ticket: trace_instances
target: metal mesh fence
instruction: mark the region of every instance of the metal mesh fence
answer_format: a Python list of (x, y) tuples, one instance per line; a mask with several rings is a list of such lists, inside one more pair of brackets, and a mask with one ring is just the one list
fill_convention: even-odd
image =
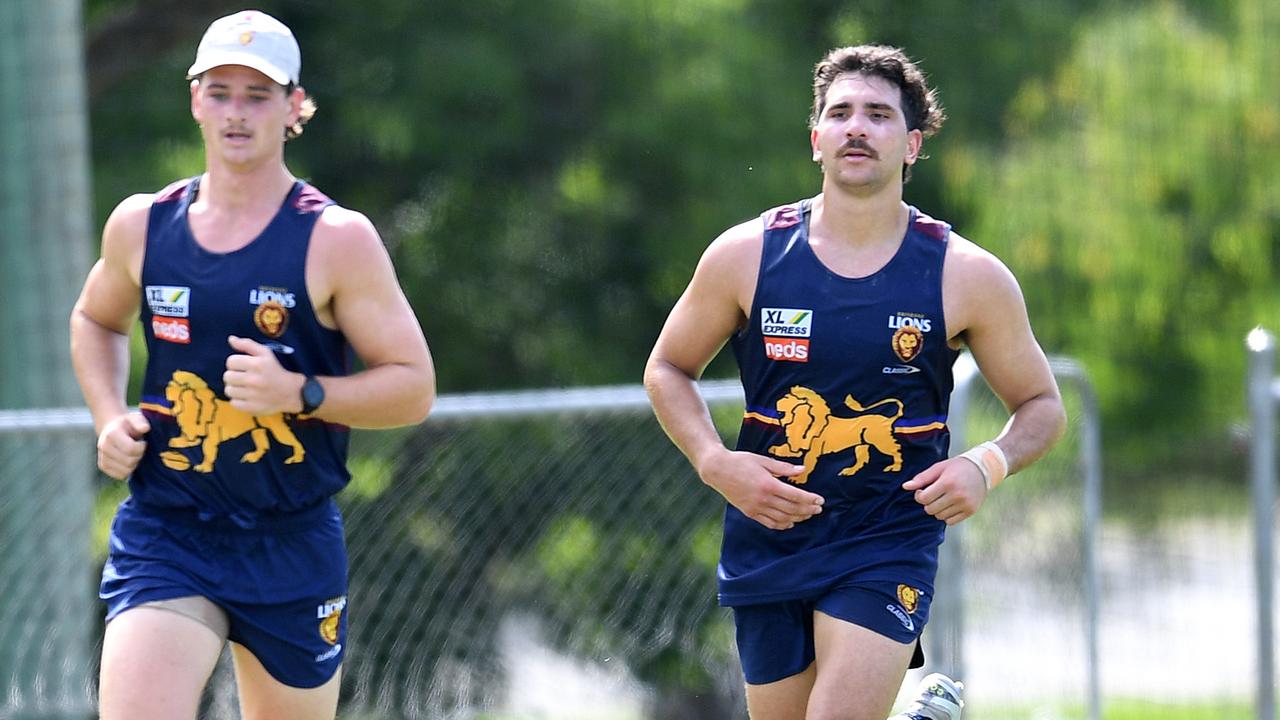
[[(1090, 712), (1090, 638), (1091, 622), (1089, 535), (1098, 519), (1087, 514), (1086, 481), (1090, 457), (1085, 445), (1086, 429), (1098, 421), (1085, 397), (1059, 372), (1059, 380), (1071, 420), (1066, 435), (1050, 453), (1029, 468), (1009, 478), (988, 496), (978, 514), (949, 530), (939, 571), (939, 599), (944, 609), (925, 633), (933, 638), (947, 669), (966, 682), (966, 719), (1013, 718), (1094, 717)], [(960, 384), (952, 409), (953, 453), (998, 435), (1009, 414), (976, 374), (967, 388)], [(967, 356), (959, 367), (976, 372)], [(959, 602), (959, 612), (948, 613), (949, 605)], [(960, 644), (959, 648), (946, 648), (948, 642)], [(946, 591), (959, 598), (940, 596)]]
[(53, 432), (29, 435), (0, 435), (0, 717), (36, 718), (61, 713), (59, 717), (88, 717), (93, 710), (89, 662), (95, 612), (92, 590), (96, 581), (90, 546), (90, 504), (93, 490), (87, 481), (93, 468), (92, 444), (80, 433)]
[[(726, 638), (724, 614), (714, 605), (714, 571), (718, 542), (719, 509), (651, 418), (604, 410), (474, 422), (450, 421), (433, 424), (380, 445), (354, 465), (359, 479), (343, 499), (352, 546), (351, 623), (365, 629), (353, 643), (346, 673), (350, 706), (375, 709), (383, 717), (463, 717), (481, 711), (524, 717), (563, 717), (574, 711), (572, 699), (526, 697), (504, 682), (508, 674), (528, 675), (532, 646), (602, 668), (613, 662), (620, 687), (663, 683), (702, 693), (735, 686), (725, 643), (707, 643), (708, 637)], [(621, 713), (640, 699), (619, 699)]]
[[(493, 720), (744, 719), (730, 615), (714, 603), (721, 503), (697, 478), (654, 421), (640, 387), (442, 398), (431, 420), (419, 428), (354, 434), (351, 462), (353, 482), (341, 495), (351, 556), (350, 639), (344, 673), (341, 717)], [(1176, 698), (1223, 709), (1213, 717), (1231, 718), (1250, 694), (1249, 628), (1225, 629), (1249, 616), (1246, 523), (1230, 509), (1208, 517), (1192, 506), (1150, 525), (1134, 525), (1117, 510), (1101, 523), (1095, 576), (1089, 574), (1082, 446), (1085, 410), (1078, 393), (1064, 383), (1072, 426), (1062, 444), (1036, 466), (1006, 481), (979, 514), (949, 533), (943, 567), (933, 619), (925, 634), (931, 668), (960, 673), (968, 685), (966, 720), (1086, 718), (1090, 673), (1100, 671), (1107, 705), (1130, 698)], [(6, 614), (0, 628), (7, 696), (0, 697), (0, 717), (89, 716), (91, 682), (61, 682), (68, 661), (87, 664), (80, 677), (94, 677), (101, 609), (92, 601), (105, 527), (123, 488), (117, 483), (87, 484), (93, 448), (88, 433), (45, 429), (0, 437)], [(952, 414), (953, 431), (973, 441), (997, 435), (1005, 410), (982, 388)], [(221, 720), (238, 717), (229, 663), (222, 663), (209, 690), (202, 717)], [(730, 440), (742, 414), (736, 382), (706, 388), (718, 425)], [(1092, 655), (1088, 640), (1090, 583), (1101, 593), (1100, 656)], [(37, 461), (82, 457), (86, 471), (73, 478)], [(62, 577), (77, 588), (55, 596), (42, 581)], [(85, 529), (97, 486), (94, 542)], [(44, 627), (79, 628), (64, 642)], [(64, 659), (57, 656), (57, 642), (80, 645)], [(1171, 705), (1159, 717), (1189, 717)]]

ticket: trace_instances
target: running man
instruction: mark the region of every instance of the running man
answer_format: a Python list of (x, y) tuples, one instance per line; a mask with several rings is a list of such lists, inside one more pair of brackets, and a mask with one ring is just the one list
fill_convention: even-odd
[[(114, 519), (100, 593), (108, 608), (99, 690), (100, 716), (106, 720), (192, 719), (225, 643), (231, 642), (243, 718), (250, 720), (333, 719), (336, 714), (348, 615), (346, 551), (341, 517), (332, 498), (349, 480), (346, 462), (349, 427), (387, 427), (422, 422), (435, 400), (434, 368), (422, 331), (398, 284), (391, 261), (372, 223), (290, 174), (282, 157), (285, 140), (298, 136), (316, 109), (299, 84), (300, 50), (289, 28), (262, 12), (244, 11), (214, 21), (206, 31), (189, 72), (191, 112), (204, 138), (205, 172), (153, 193), (130, 196), (116, 207), (104, 227), (101, 258), (89, 273), (71, 319), (71, 348), (75, 369), (98, 434), (98, 466), (109, 476), (128, 480), (130, 492)], [(125, 405), (129, 327), (139, 315), (148, 351), (139, 413)], [(365, 369), (352, 371), (352, 350)]]
[[(813, 158), (823, 171), (821, 193), (727, 230), (709, 246), (660, 334), (646, 368), (645, 383), (657, 417), (704, 481), (727, 500), (719, 575), (719, 602), (733, 609), (752, 720), (884, 720), (909, 667), (923, 664), (918, 642), (932, 601), (938, 554), (945, 528), (972, 516), (1000, 481), (1045, 454), (1065, 430), (1064, 408), (1046, 357), (1034, 337), (1016, 279), (996, 257), (903, 201), (903, 188), (927, 138), (938, 130), (945, 115), (922, 73), (900, 50), (879, 45), (834, 49), (816, 65), (810, 135)], [(1001, 435), (949, 460), (947, 419), (953, 361), (966, 346), (1012, 416)], [(736, 450), (725, 448), (694, 383), (725, 342), (731, 342), (744, 385), (746, 409)], [(944, 676), (933, 673), (903, 717), (959, 720), (961, 687)]]

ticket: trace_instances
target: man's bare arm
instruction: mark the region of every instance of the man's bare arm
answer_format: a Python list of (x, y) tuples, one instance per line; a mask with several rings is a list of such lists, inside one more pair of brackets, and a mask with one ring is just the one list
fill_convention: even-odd
[[(955, 457), (935, 464), (903, 485), (929, 513), (951, 525), (972, 515), (981, 506), (992, 484), (1027, 466), (1048, 452), (1064, 433), (1066, 420), (1060, 393), (1046, 357), (1033, 334), (1020, 288), (1011, 272), (996, 257), (953, 234), (944, 273), (944, 295), (949, 334), (965, 341), (988, 384), (1010, 412), (1010, 418), (991, 449), (1004, 461), (994, 459), (984, 447), (965, 457)], [(984, 469), (983, 455), (987, 455), (988, 468)]]
[(98, 436), (98, 465), (106, 475), (121, 479), (133, 471), (145, 448), (144, 436), (150, 427), (140, 413), (129, 413), (125, 397), (129, 366), (128, 331), (138, 312), (141, 291), (139, 284), (148, 213), (151, 201), (151, 195), (135, 195), (125, 200), (113, 211), (104, 228), (101, 257), (90, 271), (70, 318), (71, 357), (74, 369)]
[(821, 511), (822, 497), (777, 479), (798, 474), (803, 468), (765, 456), (728, 450), (724, 445), (695, 383), (707, 365), (743, 321), (753, 290), (761, 243), (759, 232), (746, 225), (732, 229), (716, 240), (705, 253), (690, 284), (673, 309), (657, 341), (646, 366), (645, 385), (659, 422), (677, 447), (685, 454), (704, 482), (749, 517), (772, 529), (785, 529)]
[[(360, 213), (336, 207), (327, 209), (316, 228), (308, 263), (308, 289), (320, 315), (329, 316), (338, 330), (342, 332), (366, 367), (352, 375), (319, 377), (326, 399), (312, 415), (326, 421), (364, 428), (381, 428), (418, 423), (425, 419), (435, 399), (435, 374), (432, 359), (418, 322), (399, 285), (392, 263), (373, 225)], [(301, 390), (305, 376), (284, 369), (266, 347), (249, 339), (231, 338), (225, 380), (227, 396), (235, 407), (254, 414), (302, 411)]]

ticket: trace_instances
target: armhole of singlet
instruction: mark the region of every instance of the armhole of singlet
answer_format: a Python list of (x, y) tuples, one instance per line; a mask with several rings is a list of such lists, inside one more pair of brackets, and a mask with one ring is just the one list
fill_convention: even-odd
[(755, 283), (751, 300), (751, 306), (747, 310), (746, 316), (743, 326), (734, 333), (734, 338), (741, 339), (746, 337), (750, 331), (755, 311), (759, 305), (759, 300), (762, 284), (762, 276), (765, 265), (765, 260), (768, 250), (768, 239), (769, 235), (767, 223), (767, 218), (772, 209), (760, 216), (762, 239), (760, 251), (757, 257), (757, 265)]
[(939, 265), (938, 306), (944, 330), (944, 341), (948, 350), (957, 355), (965, 350), (966, 344), (963, 339), (959, 339), (959, 347), (952, 347), (949, 331), (945, 291), (947, 254), (952, 245), (950, 241), (954, 231), (951, 226), (947, 224), (947, 234), (939, 240), (942, 247), (942, 253)]

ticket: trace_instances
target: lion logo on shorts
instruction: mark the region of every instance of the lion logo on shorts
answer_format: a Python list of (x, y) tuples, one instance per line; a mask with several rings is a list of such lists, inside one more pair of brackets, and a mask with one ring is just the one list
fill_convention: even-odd
[(904, 584), (897, 585), (897, 597), (902, 608), (909, 614), (915, 614), (918, 608), (918, 604), (921, 593), (918, 589), (912, 587)]
[(330, 645), (336, 645), (339, 633), (341, 615), (347, 604), (346, 595), (326, 601), (317, 608), (317, 618), (320, 622), (318, 628), (321, 638)]
[[(292, 449), (292, 455), (283, 462), (290, 464), (303, 462), (305, 450), (281, 415), (253, 416), (232, 406), (228, 400), (217, 397), (202, 378), (188, 371), (177, 370), (165, 389), (165, 396), (171, 405), (171, 411), (182, 433), (168, 442), (169, 448), (186, 448), (201, 446), (202, 460), (191, 468), (198, 472), (207, 473), (213, 471), (221, 443), (248, 433), (255, 447), (240, 458), (241, 462), (256, 463), (267, 453), (271, 438)], [(180, 464), (166, 461), (166, 465), (173, 467)]]
[(769, 447), (768, 452), (778, 457), (803, 457), (804, 471), (790, 480), (797, 484), (805, 483), (822, 455), (836, 453), (853, 448), (855, 463), (839, 471), (840, 476), (853, 476), (870, 461), (870, 448), (890, 457), (891, 463), (883, 469), (887, 472), (900, 472), (902, 465), (901, 447), (893, 433), (893, 423), (903, 416), (903, 403), (895, 398), (887, 398), (864, 408), (851, 396), (846, 394), (845, 405), (854, 412), (867, 413), (880, 406), (892, 404), (898, 408), (894, 415), (864, 414), (854, 417), (841, 417), (833, 415), (826, 401), (812, 389), (796, 385), (776, 403), (787, 442)]

